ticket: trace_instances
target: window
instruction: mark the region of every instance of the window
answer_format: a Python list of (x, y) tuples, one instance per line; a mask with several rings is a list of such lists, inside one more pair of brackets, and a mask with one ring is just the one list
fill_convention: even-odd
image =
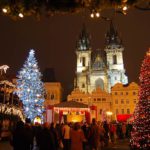
[(55, 99), (54, 98), (54, 94), (52, 93), (50, 97), (51, 100)]
[(100, 109), (100, 114), (102, 114), (102, 109)]
[(118, 104), (118, 99), (116, 99), (115, 102), (115, 104)]
[(82, 99), (79, 100), (82, 101)]
[(129, 104), (129, 100), (127, 98), (126, 103), (127, 104)]
[(94, 101), (96, 101), (96, 98), (94, 98)]
[(85, 64), (85, 57), (82, 57), (82, 65), (84, 68)]
[(130, 114), (130, 109), (127, 109), (127, 114)]
[(97, 101), (101, 101), (101, 99), (99, 98), (97, 98)]
[(124, 114), (124, 109), (120, 110), (122, 111), (122, 114)]
[(134, 99), (134, 103), (136, 104), (136, 99)]
[(116, 114), (118, 114), (118, 109), (116, 109)]
[(121, 100), (121, 104), (124, 104), (124, 100), (122, 98)]
[(102, 101), (106, 101), (106, 98), (102, 98)]
[(121, 92), (120, 95), (123, 95), (123, 92)]
[(126, 95), (128, 95), (128, 92), (126, 92)]
[(117, 95), (117, 92), (115, 92), (115, 95)]
[(133, 95), (136, 95), (136, 92), (133, 92)]
[(85, 88), (85, 84), (83, 82), (82, 87), (83, 88)]
[(115, 55), (113, 55), (113, 64), (117, 64), (117, 56)]

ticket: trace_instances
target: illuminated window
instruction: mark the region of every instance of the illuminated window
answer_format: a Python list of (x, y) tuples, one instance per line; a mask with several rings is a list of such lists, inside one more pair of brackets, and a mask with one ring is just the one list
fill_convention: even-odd
[(113, 64), (117, 64), (117, 56), (115, 55), (113, 55)]

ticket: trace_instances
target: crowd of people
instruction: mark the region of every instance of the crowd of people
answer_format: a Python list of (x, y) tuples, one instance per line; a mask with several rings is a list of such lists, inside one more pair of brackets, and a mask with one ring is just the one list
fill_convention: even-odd
[(14, 149), (15, 150), (101, 150), (105, 147), (111, 142), (111, 143), (115, 143), (118, 139), (129, 138), (130, 138), (130, 133), (132, 129), (132, 125), (131, 124), (119, 123), (113, 122), (115, 123), (107, 123), (107, 121), (102, 122), (98, 122), (94, 119), (93, 119), (91, 124), (86, 123), (66, 123), (58, 124), (50, 123), (52, 124), (46, 123), (42, 125), (37, 124), (33, 125), (32, 125), (28, 119), (26, 123), (20, 122), (22, 121), (17, 122), (13, 130), (11, 131), (12, 133), (10, 137), (10, 143)]

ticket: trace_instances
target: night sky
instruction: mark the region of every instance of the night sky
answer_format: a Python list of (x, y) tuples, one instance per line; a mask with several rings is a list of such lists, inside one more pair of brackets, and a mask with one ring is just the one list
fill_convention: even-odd
[[(57, 15), (50, 17), (42, 17), (40, 21), (33, 17), (26, 17), (23, 19), (15, 21), (8, 17), (4, 16), (0, 16), (0, 65), (6, 64), (10, 66), (10, 68), (7, 73), (10, 74), (17, 74), (17, 73), (23, 65), (28, 55), (29, 49), (34, 48), (36, 51), (36, 56), (39, 66), (41, 72), (47, 67), (55, 69), (55, 74), (57, 81), (61, 81), (64, 91), (65, 95), (70, 92), (73, 88), (73, 80), (75, 76), (76, 59), (75, 48), (77, 39), (82, 28), (83, 23), (85, 23), (88, 32), (91, 36), (91, 44), (93, 50), (100, 49), (104, 49), (105, 38), (105, 34), (109, 27), (109, 22), (101, 19), (91, 19), (88, 13), (83, 12), (78, 14)], [(139, 79), (140, 66), (146, 52), (150, 46), (150, 11), (130, 10), (126, 16), (119, 14), (115, 14), (111, 11), (103, 11), (101, 15), (108, 17), (114, 17), (113, 21), (118, 31), (122, 38), (124, 47), (125, 47), (124, 54), (124, 61), (126, 72), (128, 76), (130, 82), (134, 81), (138, 83)]]

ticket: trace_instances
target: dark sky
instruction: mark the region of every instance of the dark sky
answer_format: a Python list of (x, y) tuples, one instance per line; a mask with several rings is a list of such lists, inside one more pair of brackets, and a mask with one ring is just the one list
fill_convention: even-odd
[[(91, 19), (87, 13), (83, 12), (79, 14), (57, 15), (47, 18), (43, 16), (39, 22), (34, 17), (28, 17), (21, 20), (15, 21), (5, 16), (0, 16), (0, 65), (6, 64), (10, 66), (8, 73), (12, 73), (15, 74), (19, 71), (28, 55), (29, 49), (34, 48), (36, 51), (36, 55), (41, 72), (47, 67), (55, 68), (56, 79), (62, 83), (64, 90), (65, 94), (72, 90), (73, 84), (73, 79), (75, 75), (76, 59), (75, 49), (76, 41), (81, 30), (83, 22), (85, 23), (88, 31), (91, 36), (91, 43), (93, 50), (99, 49), (103, 49), (105, 40), (104, 38), (106, 32), (109, 27), (109, 22), (105, 21), (101, 19)], [(114, 24), (117, 28), (122, 38), (124, 47), (125, 47), (124, 54), (124, 61), (126, 72), (131, 83), (133, 81), (138, 82), (140, 67), (142, 61), (146, 52), (150, 46), (150, 11), (130, 10), (128, 14), (125, 16), (121, 14), (117, 14), (113, 15), (113, 11), (106, 11), (102, 12), (102, 16), (110, 17), (114, 16)]]

